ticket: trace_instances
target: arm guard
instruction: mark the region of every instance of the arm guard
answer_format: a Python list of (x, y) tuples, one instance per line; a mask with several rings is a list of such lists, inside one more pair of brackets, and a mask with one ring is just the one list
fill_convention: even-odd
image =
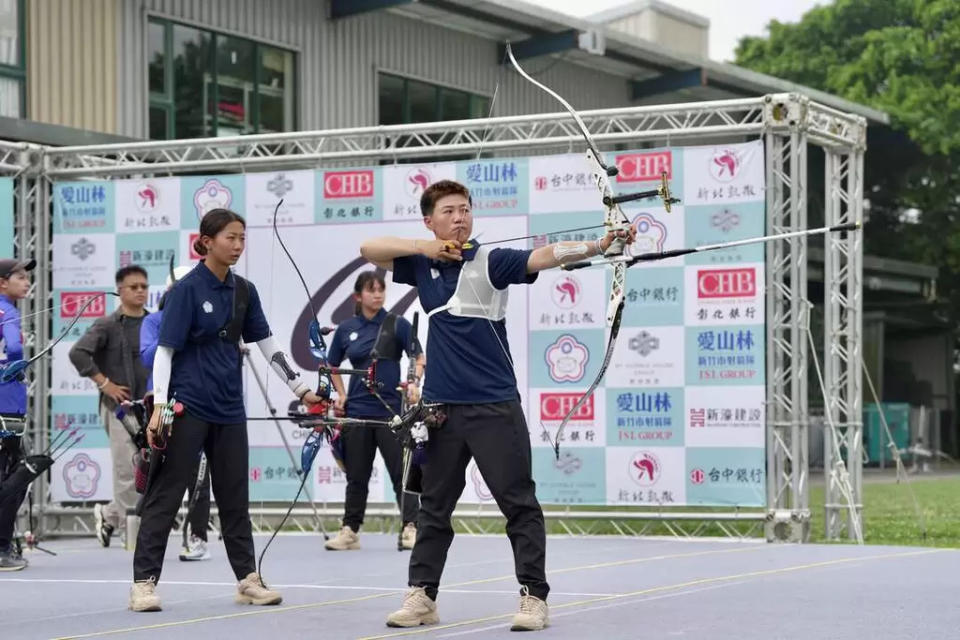
[(288, 359), (273, 336), (270, 336), (256, 343), (269, 365), (298, 398), (302, 398), (310, 389), (301, 379), (300, 374), (290, 366)]

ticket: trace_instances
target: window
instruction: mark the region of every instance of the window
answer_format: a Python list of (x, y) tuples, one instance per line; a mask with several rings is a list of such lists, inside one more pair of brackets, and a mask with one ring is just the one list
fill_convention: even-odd
[(166, 21), (151, 19), (148, 26), (148, 77), (150, 94), (149, 115), (149, 133), (151, 139), (189, 138), (289, 131), (295, 129), (294, 56), (292, 52), (244, 39)]
[(398, 76), (380, 73), (379, 78), (379, 120), (382, 125), (400, 124), (487, 117), (491, 103), (487, 97)]
[(24, 0), (0, 0), (0, 116), (19, 118), (23, 117), (25, 112), (25, 40), (23, 36), (25, 29)]

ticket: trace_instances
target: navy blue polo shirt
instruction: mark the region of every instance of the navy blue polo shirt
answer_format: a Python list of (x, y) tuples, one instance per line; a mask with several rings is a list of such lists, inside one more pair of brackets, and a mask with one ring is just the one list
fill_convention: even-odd
[[(350, 360), (350, 368), (365, 369), (370, 365), (370, 356), (387, 312), (383, 308), (370, 320), (361, 314), (348, 319), (339, 325), (333, 337), (328, 354), (328, 361), (333, 366), (340, 366), (344, 359)], [(367, 389), (360, 375), (350, 375), (346, 411), (347, 417), (388, 418), (393, 416)], [(401, 407), (401, 396), (397, 389), (400, 382), (400, 362), (396, 360), (379, 359), (377, 363), (376, 380), (381, 383), (378, 393), (390, 406), (395, 414), (399, 414)], [(397, 317), (395, 339), (398, 352), (405, 351), (409, 357), (411, 325), (404, 317)]]
[[(228, 322), (232, 315), (236, 279), (231, 271), (222, 283), (202, 262), (168, 291), (160, 328), (159, 345), (174, 349), (171, 379), (169, 386), (170, 397), (176, 397), (192, 415), (212, 423), (233, 424), (245, 422), (245, 416), (240, 353), (238, 347), (220, 338), (218, 333)], [(241, 337), (247, 343), (255, 343), (271, 335), (256, 288), (249, 282), (249, 301)]]
[[(427, 368), (423, 395), (427, 401), (457, 404), (474, 404), (495, 403), (519, 399), (515, 372), (504, 350), (509, 351), (505, 320), (490, 322), (484, 318), (456, 317), (446, 311), (430, 317), (426, 361)], [(419, 255), (393, 259), (394, 282), (417, 286), (421, 307), (428, 312), (445, 304), (455, 291), (463, 263), (434, 261)], [(526, 273), (530, 250), (499, 248), (491, 250), (488, 257), (488, 277), (495, 288), (503, 289), (512, 284), (532, 284), (539, 275)], [(476, 252), (476, 248), (463, 252), (464, 260), (472, 260)]]

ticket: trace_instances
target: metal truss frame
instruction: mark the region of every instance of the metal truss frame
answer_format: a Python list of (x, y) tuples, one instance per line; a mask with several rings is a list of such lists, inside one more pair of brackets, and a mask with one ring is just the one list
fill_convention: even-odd
[[(825, 241), (824, 360), (824, 379), (826, 388), (825, 411), (828, 429), (827, 436), (833, 438), (824, 467), (826, 484), (825, 505), (826, 539), (848, 538), (862, 540), (863, 531), (862, 508), (863, 421), (862, 414), (862, 369), (859, 365), (862, 357), (862, 270), (863, 248), (862, 233), (839, 236), (828, 236)], [(830, 225), (863, 220), (863, 171), (865, 142), (848, 153), (826, 150), (825, 175), (825, 224)]]
[[(49, 229), (52, 213), (49, 200), (51, 181), (178, 175), (197, 172), (222, 173), (417, 160), (428, 161), (453, 156), (555, 153), (582, 149), (581, 132), (566, 112), (444, 122), (206, 139), (52, 148), (44, 148), (38, 169), (40, 189), (28, 187), (36, 213), (36, 229)], [(847, 114), (792, 93), (733, 100), (597, 110), (579, 112), (587, 128), (601, 148), (723, 142), (759, 137), (765, 141), (769, 233), (802, 230), (807, 225), (807, 148), (811, 143), (823, 147), (827, 155), (827, 225), (861, 219), (866, 121), (861, 117)], [(737, 537), (751, 535), (763, 523), (768, 540), (807, 540), (809, 533), (808, 462), (807, 458), (808, 392), (804, 310), (807, 300), (807, 242), (805, 237), (776, 242), (767, 247), (767, 509), (690, 514), (664, 509), (655, 513), (631, 511), (580, 512), (547, 512), (569, 532), (590, 533), (590, 525), (578, 524), (583, 520), (614, 522), (621, 532), (646, 532), (652, 524), (635, 529), (626, 522), (666, 523), (675, 536), (697, 535), (707, 523), (721, 523), (721, 532)], [(855, 497), (859, 501), (860, 473), (858, 447), (861, 440), (859, 355), (860, 351), (862, 241), (855, 232), (846, 238), (828, 237), (826, 247), (827, 324), (825, 334), (827, 405), (845, 430)], [(41, 506), (50, 518), (48, 532), (78, 533), (88, 529), (89, 510), (45, 504)], [(497, 511), (455, 513), (468, 528), (501, 515)], [(34, 242), (46, 260), (49, 236), (40, 232)], [(250, 509), (254, 517), (269, 517), (271, 509)], [(46, 401), (34, 419), (46, 424)], [(38, 300), (48, 300), (47, 289), (40, 289)], [(38, 386), (42, 398), (50, 393), (45, 385)], [(49, 379), (46, 362), (40, 382)]]

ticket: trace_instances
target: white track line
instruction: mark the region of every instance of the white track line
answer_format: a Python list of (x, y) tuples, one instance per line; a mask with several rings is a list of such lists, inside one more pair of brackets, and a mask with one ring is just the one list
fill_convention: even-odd
[[(581, 614), (585, 612), (621, 607), (626, 605), (677, 597), (741, 584), (746, 581), (740, 581), (690, 589), (673, 593), (664, 594), (640, 598), (574, 610), (565, 611), (548, 615), (551, 621), (562, 617)], [(482, 632), (502, 630), (507, 628), (505, 622), (497, 625), (492, 625), (478, 629), (474, 629), (453, 633), (437, 635), (436, 638), (449, 638), (469, 635)]]
[[(351, 586), (308, 584), (278, 584), (271, 583), (272, 588), (285, 589), (332, 590), (338, 591), (347, 590), (405, 593), (409, 587)], [(6, 582), (27, 583), (80, 584), (119, 584), (128, 585), (132, 583), (129, 579), (45, 579), (23, 578), (2, 578), (0, 584)], [(444, 589), (443, 593), (466, 594), (509, 595), (515, 596), (519, 594), (519, 589), (502, 590)], [(236, 587), (236, 582), (168, 581), (164, 580), (160, 585), (194, 586), (203, 587)], [(567, 592), (551, 591), (551, 596), (590, 597), (608, 597), (618, 594), (610, 593), (584, 592)]]

